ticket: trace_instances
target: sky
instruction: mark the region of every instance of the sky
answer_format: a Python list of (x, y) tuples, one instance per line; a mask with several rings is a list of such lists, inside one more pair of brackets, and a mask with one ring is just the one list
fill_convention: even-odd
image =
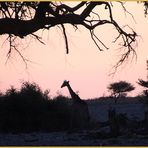
[[(148, 52), (147, 48), (148, 46), (147, 37), (148, 33), (148, 29), (146, 29), (148, 24), (148, 19), (144, 15), (144, 9), (142, 5), (135, 2), (126, 2), (126, 7), (129, 12), (133, 14), (133, 18), (129, 13), (125, 13), (122, 8), (119, 4), (115, 5), (113, 13), (114, 15), (114, 19), (122, 26), (128, 25), (134, 29), (139, 36), (137, 39), (138, 45), (136, 49), (138, 57), (132, 61), (130, 59), (118, 68), (116, 73), (110, 76), (110, 73), (114, 71), (113, 67), (120, 58), (120, 56), (123, 52), (119, 48), (119, 42), (115, 44), (112, 43), (116, 36), (117, 36), (116, 31), (113, 26), (108, 25), (99, 27), (95, 29), (95, 33), (98, 35), (99, 39), (105, 43), (110, 49), (108, 50), (101, 51), (96, 47), (91, 39), (90, 35), (88, 30), (81, 26), (80, 25), (77, 31), (70, 25), (66, 25), (66, 30), (68, 37), (70, 51), (69, 54), (66, 54), (65, 44), (62, 32), (58, 27), (51, 28), (50, 30), (46, 31), (39, 30), (36, 34), (40, 35), (45, 45), (44, 45), (28, 36), (22, 40), (17, 40), (18, 47), (24, 56), (32, 62), (27, 62), (27, 70), (24, 63), (18, 55), (13, 51), (8, 61), (6, 55), (8, 51), (9, 47), (8, 42), (5, 41), (7, 36), (5, 35), (0, 37), (1, 41), (0, 46), (0, 65), (1, 69), (0, 80), (0, 88), (1, 92), (5, 92), (10, 86), (14, 86), (19, 89), (22, 81), (28, 81), (37, 83), (43, 90), (48, 89), (50, 90), (50, 95), (54, 96), (61, 92), (64, 95), (69, 96), (68, 88), (61, 88), (62, 80), (69, 80), (73, 90), (77, 92), (82, 99), (95, 98), (109, 95), (107, 88), (109, 84), (117, 81), (124, 80), (133, 84), (136, 88), (133, 92), (128, 95), (135, 96), (142, 92), (142, 88), (136, 84), (139, 78), (146, 80), (147, 74), (146, 67), (146, 63)], [(106, 13), (102, 13), (102, 17), (104, 17)], [(74, 2), (70, 2), (70, 3), (74, 4)]]

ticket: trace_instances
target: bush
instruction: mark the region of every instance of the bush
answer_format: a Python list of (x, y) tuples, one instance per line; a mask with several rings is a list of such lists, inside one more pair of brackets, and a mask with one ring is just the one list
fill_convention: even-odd
[(67, 130), (69, 126), (69, 124), (68, 126), (70, 119), (69, 112), (69, 99), (63, 96), (58, 96), (51, 100), (48, 96), (48, 91), (47, 90), (43, 92), (40, 88), (36, 83), (24, 82), (21, 87), (19, 91), (12, 86), (11, 88), (7, 90), (5, 94), (1, 94), (0, 99), (0, 131), (3, 132), (22, 132), (43, 131), (48, 131)]
[[(20, 90), (18, 90), (12, 86), (3, 94), (1, 92), (0, 99), (0, 131), (3, 132), (23, 132), (42, 131), (47, 132), (54, 131), (58, 131), (69, 130), (70, 127), (71, 115), (70, 113), (72, 109), (70, 106), (72, 100), (59, 94), (56, 98), (55, 96), (53, 99), (48, 96), (49, 91), (47, 89), (43, 92), (39, 86), (35, 83), (25, 82), (23, 82), (21, 87)], [(78, 121), (73, 121), (74, 123)], [(74, 118), (75, 120), (78, 118)]]

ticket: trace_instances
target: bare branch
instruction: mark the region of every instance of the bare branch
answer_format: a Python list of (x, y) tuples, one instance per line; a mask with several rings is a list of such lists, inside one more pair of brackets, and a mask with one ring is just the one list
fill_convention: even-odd
[(59, 13), (59, 11), (63, 11), (63, 13), (65, 8), (65, 13), (64, 14), (70, 13), (74, 13), (73, 12), (78, 10), (80, 8), (85, 4), (87, 3), (83, 1), (81, 2), (77, 5), (73, 7), (69, 7), (68, 5), (62, 4), (58, 6), (56, 6), (56, 11), (54, 12)]
[(61, 24), (62, 30), (63, 28), (63, 33), (65, 41), (66, 49), (66, 54), (70, 53), (69, 52), (68, 41), (65, 28), (63, 24)]
[[(63, 24), (69, 24), (73, 25), (78, 30), (78, 25), (82, 25), (88, 30), (90, 31), (91, 38), (99, 50), (101, 51), (104, 49), (109, 49), (98, 37), (93, 30), (99, 26), (108, 24), (114, 26), (118, 33), (117, 37), (115, 38), (114, 43), (121, 39), (122, 41), (121, 46), (126, 49), (122, 55), (115, 68), (116, 68), (129, 58), (130, 54), (132, 56), (137, 55), (133, 46), (136, 41), (137, 35), (135, 31), (130, 28), (131, 31), (129, 32), (122, 28), (114, 18), (112, 11), (113, 7), (112, 3), (106, 1), (102, 1), (80, 2), (75, 7), (71, 7), (61, 2), (54, 2), (50, 1), (48, 2), (0, 2), (0, 11), (1, 15), (0, 22), (0, 35), (9, 34), (9, 38), (10, 48), (8, 54), (9, 55), (13, 48), (21, 57), (21, 54), (14, 44), (14, 36), (18, 37), (23, 38), (28, 35), (30, 35), (37, 40), (43, 44), (45, 44), (40, 37), (34, 34), (34, 33), (40, 29), (49, 29), (55, 26), (61, 25), (62, 31), (64, 37), (66, 48), (66, 52), (68, 55), (69, 51), (68, 38), (66, 32), (66, 28)], [(102, 6), (106, 5), (104, 10), (107, 11), (108, 19), (101, 19), (100, 15), (95, 8)], [(124, 11), (132, 16), (133, 20), (134, 19), (133, 15), (129, 12), (126, 9), (122, 2), (120, 3)], [(93, 18), (94, 13), (97, 19)], [(101, 49), (100, 44), (101, 44), (103, 49)]]
[(6, 63), (7, 63), (11, 56), (11, 54), (13, 50), (17, 52), (25, 64), (26, 70), (27, 68), (27, 63), (29, 60), (25, 58), (17, 48), (16, 45), (15, 41), (17, 38), (17, 37), (10, 34), (9, 35), (7, 39), (8, 41), (9, 39), (10, 46), (9, 50), (7, 54), (7, 58)]
[(102, 51), (104, 50), (100, 48), (100, 47), (97, 43), (94, 38), (94, 34), (93, 30), (90, 30), (91, 37), (95, 44), (101, 52)]
[(42, 41), (41, 40), (42, 38), (37, 35), (36, 35), (32, 33), (31, 35), (36, 38), (39, 42), (45, 45), (46, 44)]

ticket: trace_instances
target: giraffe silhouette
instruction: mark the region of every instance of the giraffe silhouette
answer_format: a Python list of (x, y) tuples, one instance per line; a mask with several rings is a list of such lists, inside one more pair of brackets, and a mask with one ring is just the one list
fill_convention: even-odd
[(71, 106), (69, 107), (71, 107), (70, 111), (71, 109), (70, 120), (70, 128), (80, 128), (82, 129), (87, 127), (89, 123), (89, 117), (90, 119), (89, 112), (89, 111), (87, 103), (83, 100), (74, 92), (69, 83), (70, 82), (65, 80), (61, 86), (61, 88), (66, 87), (67, 87), (71, 96), (72, 102)]

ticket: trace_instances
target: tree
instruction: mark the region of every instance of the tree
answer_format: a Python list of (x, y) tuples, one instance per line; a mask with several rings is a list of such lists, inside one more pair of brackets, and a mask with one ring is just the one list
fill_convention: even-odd
[(132, 84), (125, 81), (120, 81), (118, 82), (112, 83), (108, 86), (108, 90), (111, 91), (111, 97), (112, 95), (115, 99), (115, 103), (119, 97), (120, 99), (120, 97), (125, 95), (127, 91), (128, 92), (129, 92), (135, 89), (135, 88)]
[[(35, 34), (35, 32), (41, 29), (43, 30), (45, 29), (49, 30), (51, 28), (56, 26), (60, 27), (64, 36), (65, 42), (66, 53), (69, 54), (69, 47), (65, 24), (71, 24), (77, 30), (80, 25), (84, 26), (90, 33), (91, 37), (95, 44), (101, 52), (103, 49), (108, 49), (108, 47), (99, 39), (95, 33), (95, 28), (99, 26), (108, 24), (113, 26), (116, 30), (118, 34), (114, 41), (121, 40), (122, 42), (122, 47), (126, 48), (125, 52), (122, 55), (116, 66), (117, 67), (123, 63), (129, 56), (131, 54), (136, 55), (133, 45), (136, 41), (137, 34), (134, 30), (129, 27), (129, 31), (121, 27), (117, 21), (114, 18), (112, 11), (114, 2), (102, 1), (93, 2), (89, 1), (90, 2), (82, 1), (84, 2), (79, 2), (73, 7), (67, 4), (60, 2), (54, 2), (50, 1), (44, 2), (21, 2), (15, 1), (17, 2), (0, 2), (0, 35), (9, 34), (7, 39), (9, 43), (10, 47), (8, 53), (9, 58), (13, 49), (20, 55), (24, 62), (28, 61), (26, 60), (18, 49), (15, 42), (19, 38), (24, 38), (29, 35), (36, 39), (42, 43), (41, 37)], [(101, 15), (95, 10), (101, 8), (99, 7), (104, 7), (104, 9), (108, 14), (108, 18), (101, 19), (99, 15)], [(125, 12), (129, 12), (125, 9), (123, 2), (117, 2), (121, 4)], [(147, 2), (145, 2), (145, 14), (147, 14)]]
[(137, 83), (143, 87), (148, 88), (148, 81), (145, 81), (141, 79), (140, 80), (139, 78)]
[(143, 90), (143, 91), (142, 95), (146, 97), (146, 99), (142, 101), (146, 101), (148, 104), (147, 96), (148, 98), (148, 81), (142, 80), (143, 79), (138, 79), (138, 82), (137, 83), (141, 86), (147, 89)]
[[(117, 101), (120, 97), (125, 96), (126, 96), (126, 93), (131, 91), (135, 89), (135, 88), (132, 84), (125, 81), (120, 81), (118, 82), (112, 83), (108, 86), (108, 90), (111, 91), (111, 95), (115, 101), (116, 104), (117, 102)], [(119, 116), (116, 111), (115, 106), (114, 107), (110, 107), (108, 110), (108, 114), (110, 125), (110, 129), (111, 133), (115, 136), (119, 136), (118, 135), (120, 131), (120, 125)]]
[[(143, 104), (144, 102), (145, 111), (144, 116), (144, 120), (147, 126), (148, 124), (148, 107), (147, 109), (148, 105), (147, 107), (148, 103), (148, 81), (142, 79), (138, 79), (138, 82), (137, 83), (141, 86), (147, 89), (143, 90), (142, 95), (142, 97), (140, 97), (140, 100)], [(146, 62), (146, 67), (147, 65), (146, 69), (148, 72), (148, 59)], [(148, 74), (147, 77), (148, 79)]]
[[(141, 86), (147, 89), (143, 90), (143, 95), (147, 97), (148, 97), (148, 81), (146, 81), (142, 79), (138, 79), (138, 82), (137, 83)], [(146, 69), (148, 72), (148, 60), (146, 60)], [(148, 80), (148, 76), (147, 74), (147, 78)]]

